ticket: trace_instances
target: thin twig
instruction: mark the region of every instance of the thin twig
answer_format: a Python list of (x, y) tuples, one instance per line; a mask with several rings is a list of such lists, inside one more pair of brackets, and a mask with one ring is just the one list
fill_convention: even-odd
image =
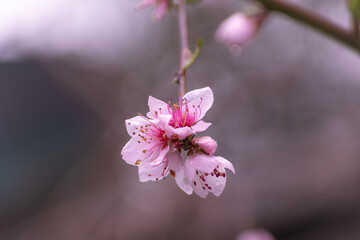
[(359, 38), (354, 38), (354, 35), (352, 31), (346, 30), (334, 24), (328, 20), (312, 12), (291, 3), (277, 0), (257, 0), (270, 10), (279, 12), (284, 14), (300, 22), (320, 31), (321, 32), (335, 39), (360, 53), (360, 42)]
[(179, 24), (180, 46), (180, 83), (180, 92), (183, 96), (186, 92), (186, 74), (185, 65), (187, 61), (188, 58), (191, 57), (191, 52), (189, 49), (188, 39), (187, 18), (186, 0), (179, 0), (178, 10), (179, 12)]

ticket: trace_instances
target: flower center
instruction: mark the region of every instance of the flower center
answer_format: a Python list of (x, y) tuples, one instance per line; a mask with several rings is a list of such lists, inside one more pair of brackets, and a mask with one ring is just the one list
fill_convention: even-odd
[(190, 127), (196, 124), (199, 119), (201, 115), (201, 109), (202, 97), (199, 105), (195, 106), (196, 105), (189, 106), (187, 99), (185, 98), (182, 99), (180, 95), (179, 96), (179, 104), (175, 104), (171, 105), (169, 101), (168, 106), (168, 111), (172, 116), (172, 117), (169, 122), (169, 125), (175, 128), (188, 127)]
[(139, 130), (138, 128), (138, 135), (141, 139), (140, 138), (139, 143), (144, 142), (155, 145), (154, 147), (162, 146), (162, 148), (166, 147), (168, 143), (169, 140), (165, 133), (166, 132), (155, 123), (152, 122), (141, 114), (139, 114), (142, 118), (149, 122), (149, 124), (142, 126), (141, 125)]

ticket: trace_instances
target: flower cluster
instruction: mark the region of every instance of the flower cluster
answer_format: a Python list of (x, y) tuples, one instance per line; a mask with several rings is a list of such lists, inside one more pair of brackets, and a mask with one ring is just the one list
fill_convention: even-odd
[[(124, 160), (129, 164), (138, 166), (139, 177), (141, 182), (156, 181), (163, 179), (169, 174), (174, 177), (178, 186), (185, 192), (190, 195), (194, 192), (204, 198), (211, 192), (216, 196), (220, 195), (225, 187), (226, 179), (225, 167), (235, 173), (233, 165), (227, 160), (218, 156), (214, 156), (217, 148), (217, 142), (209, 137), (195, 137), (196, 133), (205, 131), (211, 124), (201, 120), (212, 105), (214, 99), (212, 90), (208, 87), (189, 92), (182, 97), (179, 94), (179, 102), (176, 104), (166, 103), (150, 96), (148, 102), (150, 110), (146, 116), (140, 115), (125, 121), (127, 130), (131, 138), (127, 144), (123, 148), (121, 153)], [(181, 154), (182, 151), (187, 152), (185, 161), (184, 163)]]

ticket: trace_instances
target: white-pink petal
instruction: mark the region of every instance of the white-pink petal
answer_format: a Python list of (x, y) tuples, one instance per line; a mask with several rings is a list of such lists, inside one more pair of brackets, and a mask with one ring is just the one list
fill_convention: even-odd
[(220, 196), (223, 191), (225, 187), (227, 177), (226, 176), (225, 169), (222, 167), (220, 167), (216, 170), (221, 173), (222, 173), (222, 175), (218, 175), (214, 174), (215, 175), (210, 174), (207, 176), (205, 176), (206, 182), (211, 189), (210, 191), (216, 196)]
[(196, 169), (190, 165), (190, 161), (188, 160), (186, 160), (184, 164), (186, 176), (190, 181), (194, 178)]
[(185, 126), (187, 127), (175, 128), (171, 126), (169, 125), (165, 127), (165, 130), (168, 138), (170, 138), (174, 136), (176, 136), (179, 140), (183, 140), (184, 139), (190, 135), (196, 133), (192, 128)]
[(138, 140), (134, 138), (131, 138), (123, 148), (121, 152), (121, 154), (126, 163), (133, 165), (139, 165), (144, 157), (144, 153), (142, 151), (142, 147), (147, 144), (145, 143), (138, 143)]
[(235, 175), (235, 170), (233, 164), (229, 161), (222, 157), (218, 156), (216, 157), (215, 157), (217, 162), (218, 162), (221, 167), (227, 168), (230, 169)]
[(159, 2), (157, 7), (154, 13), (154, 19), (157, 20), (161, 20), (165, 15), (169, 7), (169, 0), (161, 0), (163, 1)]
[(189, 180), (186, 176), (185, 169), (183, 166), (179, 170), (175, 172), (175, 180), (177, 184), (183, 191), (189, 195), (191, 195), (193, 191), (193, 189)]
[(169, 167), (173, 172), (172, 174), (177, 184), (184, 192), (188, 194), (192, 194), (193, 190), (190, 184), (190, 182), (186, 177), (185, 168), (184, 168), (182, 159), (180, 153), (176, 151), (175, 151), (167, 153), (167, 157), (169, 162)]
[(157, 118), (159, 114), (165, 115), (163, 114), (170, 114), (168, 111), (167, 107), (168, 107), (166, 103), (158, 99), (151, 96), (149, 96), (148, 101), (149, 111), (147, 114), (148, 117), (151, 118)]
[(207, 155), (202, 153), (197, 153), (199, 154), (196, 154), (192, 157), (188, 159), (190, 166), (195, 169), (205, 172), (209, 173), (214, 170), (214, 168), (217, 166), (217, 162), (214, 156)]
[(145, 166), (139, 166), (138, 170), (140, 183), (141, 182), (156, 181), (160, 180), (164, 178), (168, 175), (169, 171), (169, 169), (166, 162), (165, 162), (158, 165), (148, 168)]
[(136, 5), (135, 9), (138, 10), (148, 7), (156, 3), (157, 0), (143, 0), (142, 2), (137, 5)]
[[(158, 118), (154, 118), (153, 121), (161, 128), (165, 130), (169, 127), (169, 122), (172, 117), (172, 115), (166, 115), (160, 114), (156, 117)], [(168, 137), (170, 138), (169, 135)]]
[(182, 167), (182, 159), (180, 153), (177, 151), (170, 151), (172, 152), (168, 152), (167, 156), (168, 162), (169, 160), (169, 165), (170, 169), (174, 170), (175, 171), (179, 171)]
[(184, 95), (183, 98), (187, 100), (189, 106), (200, 106), (201, 110), (201, 114), (200, 115), (199, 120), (203, 118), (206, 113), (211, 107), (213, 103), (214, 99), (213, 93), (211, 89), (208, 87), (204, 87), (206, 88), (197, 89), (189, 92)]
[(196, 132), (202, 132), (206, 130), (207, 130), (207, 128), (211, 126), (211, 123), (209, 123), (205, 122), (201, 120), (199, 121), (194, 125), (191, 128)]
[(128, 134), (132, 137), (136, 137), (136, 134), (133, 134), (139, 131), (137, 130), (141, 128), (141, 126), (149, 125), (149, 121), (146, 120), (140, 116), (136, 116), (134, 117), (126, 120), (125, 123)]
[(144, 160), (144, 163), (146, 163), (146, 165), (151, 166), (157, 165), (165, 161), (164, 160), (164, 159), (169, 151), (170, 147), (168, 145), (162, 148), (160, 147), (154, 151), (153, 155), (147, 156), (146, 160)]
[(199, 196), (203, 198), (206, 198), (209, 192), (209, 189), (204, 185), (202, 180), (197, 176), (193, 179), (191, 185), (195, 193)]

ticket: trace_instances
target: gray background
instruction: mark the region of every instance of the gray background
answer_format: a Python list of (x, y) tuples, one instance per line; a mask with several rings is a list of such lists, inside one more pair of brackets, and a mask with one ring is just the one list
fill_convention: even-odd
[[(304, 240), (360, 239), (360, 126), (360, 57), (343, 46), (279, 14), (271, 15), (253, 42), (244, 48), (240, 56), (232, 56), (223, 45), (214, 42), (213, 34), (220, 22), (245, 4), (238, 1), (204, 1), (198, 5), (189, 7), (189, 25), (190, 43), (193, 48), (199, 36), (205, 40), (199, 59), (188, 72), (188, 90), (210, 86), (216, 95), (214, 105), (203, 119), (213, 124), (205, 133), (218, 141), (217, 154), (231, 160), (237, 172), (235, 176), (229, 172), (226, 188), (220, 197), (210, 196), (205, 200), (195, 195), (188, 196), (179, 189), (171, 178), (155, 183), (139, 183), (136, 168), (127, 164), (121, 159), (120, 150), (129, 139), (125, 129), (124, 120), (147, 111), (147, 96), (151, 95), (165, 101), (177, 96), (178, 86), (170, 82), (177, 69), (179, 55), (176, 13), (172, 11), (162, 22), (154, 23), (151, 19), (152, 9), (133, 13), (133, 8), (137, 1), (92, 0), (82, 1), (57, 0), (56, 11), (45, 5), (22, 15), (15, 11), (8, 13), (14, 17), (3, 18), (8, 25), (0, 25), (0, 159), (0, 239), (33, 240), (178, 239), (233, 239), (243, 230), (261, 227), (271, 231), (277, 239)], [(343, 2), (334, 0), (322, 1), (299, 0), (294, 2), (320, 13), (343, 27), (349, 26), (349, 16)]]

